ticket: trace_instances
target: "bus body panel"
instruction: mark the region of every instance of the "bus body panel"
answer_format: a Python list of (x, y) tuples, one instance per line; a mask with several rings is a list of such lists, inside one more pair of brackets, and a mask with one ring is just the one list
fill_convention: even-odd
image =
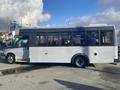
[[(108, 47), (30, 47), (28, 52), (27, 49), (21, 48), (15, 48), (6, 50), (6, 56), (8, 53), (12, 53), (17, 57), (15, 57), (17, 62), (17, 60), (23, 60), (27, 58), (30, 58), (30, 62), (35, 63), (71, 63), (71, 60), (74, 55), (80, 53), (78, 54), (83, 54), (87, 56), (88, 56), (88, 57), (90, 61), (90, 63), (113, 63), (114, 61), (115, 53), (114, 48), (116, 47), (112, 46), (110, 47), (106, 46)], [(96, 54), (98, 55), (95, 55)]]
[(114, 49), (114, 55), (115, 53), (114, 59), (117, 60), (118, 60), (118, 46), (115, 46)]
[[(79, 53), (87, 55), (90, 61), (90, 63), (112, 63), (114, 62), (114, 58), (113, 60), (115, 54), (114, 53), (114, 46), (110, 46), (112, 47), (30, 47), (29, 51), (30, 53), (30, 62), (34, 63), (38, 62), (42, 63), (40, 62), (45, 63), (71, 63), (71, 60), (74, 55)], [(96, 54), (98, 55), (95, 55)]]
[(11, 49), (6, 49), (4, 52), (5, 56), (7, 56), (7, 54), (11, 53), (15, 55), (16, 62), (18, 60), (24, 60), (29, 58), (29, 50), (26, 48), (13, 48)]
[(11, 49), (6, 49), (4, 52), (4, 53), (7, 57), (7, 54), (11, 53), (14, 54), (16, 59), (22, 59), (23, 55), (23, 48), (9, 48)]
[[(70, 28), (48, 29), (26, 29), (20, 30), (20, 35), (24, 37), (22, 44), (24, 40), (24, 43), (25, 43), (28, 38), (28, 43), (26, 43), (26, 46), (25, 46), (21, 44), (20, 47), (17, 45), (18, 48), (14, 47), (9, 49), (6, 49), (4, 53), (5, 53), (6, 56), (8, 53), (12, 53), (16, 55), (15, 56), (16, 62), (19, 58), (20, 60), (24, 59), (28, 59), (33, 63), (71, 63), (71, 60), (74, 55), (78, 54), (82, 54), (88, 56), (90, 64), (91, 63), (113, 63), (114, 61), (114, 59), (118, 59), (118, 50), (116, 38), (115, 33), (115, 28), (112, 26), (108, 26), (104, 27), (94, 27), (76, 28)], [(94, 39), (93, 37), (94, 35)]]

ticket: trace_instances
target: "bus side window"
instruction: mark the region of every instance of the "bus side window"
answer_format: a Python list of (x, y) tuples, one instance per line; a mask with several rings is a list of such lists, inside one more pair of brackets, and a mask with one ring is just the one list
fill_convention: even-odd
[(59, 33), (48, 33), (47, 38), (47, 42), (49, 46), (59, 46)]
[(97, 31), (87, 31), (87, 45), (90, 46), (98, 46), (99, 44), (99, 40), (100, 42), (99, 37), (99, 32)]
[(29, 45), (29, 38), (27, 37), (23, 37), (21, 38), (16, 38), (15, 43), (15, 45), (14, 46), (18, 48), (23, 47), (28, 47)]
[(114, 35), (113, 37), (113, 31), (101, 31), (101, 45), (104, 45), (102, 46), (106, 45), (110, 45), (110, 46), (114, 44), (114, 37), (113, 39)]
[(60, 42), (62, 46), (71, 46), (72, 45), (71, 34), (70, 36), (71, 33), (66, 32), (62, 32), (60, 36)]
[(72, 38), (73, 44), (73, 46), (84, 46), (85, 44), (85, 33), (83, 32), (73, 32)]
[(28, 47), (28, 39), (23, 39), (21, 42), (21, 47)]
[(46, 42), (47, 39), (45, 35), (39, 35), (41, 36), (37, 36), (37, 46), (46, 46), (47, 44), (47, 40)]

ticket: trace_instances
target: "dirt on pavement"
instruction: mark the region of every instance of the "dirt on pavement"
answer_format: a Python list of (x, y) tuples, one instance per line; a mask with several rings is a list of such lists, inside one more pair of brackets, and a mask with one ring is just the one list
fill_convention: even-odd
[(74, 67), (69, 64), (15, 64), (11, 65), (3, 63), (0, 63), (0, 90), (120, 90), (120, 64), (116, 65), (110, 64), (95, 64), (95, 67), (88, 67), (84, 69)]

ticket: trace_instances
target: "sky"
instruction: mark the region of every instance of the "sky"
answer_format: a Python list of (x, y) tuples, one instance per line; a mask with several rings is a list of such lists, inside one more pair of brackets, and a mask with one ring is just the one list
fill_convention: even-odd
[(47, 22), (43, 23), (44, 25), (45, 23), (48, 24), (46, 23), (53, 25), (64, 25), (66, 24), (66, 20), (73, 17), (74, 19), (74, 17), (78, 17), (86, 15), (90, 15), (93, 16), (96, 12), (100, 12), (102, 9), (97, 6), (98, 0), (92, 0), (92, 3), (91, 0), (43, 0), (44, 6), (44, 12), (46, 12), (50, 14), (51, 15), (51, 19)]
[(120, 19), (120, 8), (119, 3), (120, 5), (120, 0), (43, 0), (43, 4), (44, 4), (43, 8), (45, 13), (47, 12), (48, 13), (52, 16), (51, 17), (47, 22), (39, 22), (38, 25), (43, 26), (41, 25), (49, 27), (54, 26), (83, 26), (100, 25), (116, 25), (116, 27), (119, 27)]
[(33, 27), (46, 27), (69, 26), (81, 26), (100, 25), (115, 25), (118, 27), (119, 27), (120, 19), (120, 0), (0, 0), (0, 30), (3, 29), (5, 29), (5, 27), (9, 26), (10, 21), (16, 21), (20, 24), (24, 26)]

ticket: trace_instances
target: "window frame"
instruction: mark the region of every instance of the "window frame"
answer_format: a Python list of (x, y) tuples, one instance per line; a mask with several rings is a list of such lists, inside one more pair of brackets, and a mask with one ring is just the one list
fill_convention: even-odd
[[(87, 30), (81, 31), (83, 30), (79, 31), (81, 30), (69, 31), (62, 31), (48, 32), (44, 31), (46, 32), (37, 32), (36, 35), (36, 39), (38, 35), (39, 37), (39, 41), (40, 39), (40, 37), (41, 35), (46, 37), (45, 40), (46, 43), (43, 45), (37, 45), (35, 46), (44, 47), (59, 47), (59, 46), (63, 47), (67, 47), (72, 46), (70, 47), (83, 46), (88, 46), (86, 47), (93, 46), (98, 46), (96, 47), (101, 46), (114, 46), (115, 44), (115, 36), (114, 32), (115, 34), (114, 30), (105, 30), (97, 29), (99, 30), (95, 29), (97, 30)], [(102, 36), (101, 32), (104, 32), (107, 31), (105, 32), (110, 31), (112, 32), (112, 36), (113, 40), (111, 44), (105, 45), (107, 44), (103, 45), (101, 41), (102, 40)], [(85, 43), (80, 45), (74, 45), (73, 40), (74, 34), (75, 32), (79, 32), (83, 34), (84, 39)], [(96, 45), (88, 45), (88, 34), (89, 32), (93, 32), (97, 33), (98, 40), (98, 44)], [(50, 33), (51, 35), (53, 32), (53, 36), (57, 36), (58, 34), (58, 44), (56, 45), (49, 45), (48, 41), (48, 37)], [(69, 44), (71, 45), (63, 45), (61, 39), (63, 36), (68, 36), (69, 38), (71, 43)], [(55, 34), (57, 35), (54, 35)]]
[[(60, 44), (60, 46), (72, 46), (72, 32), (70, 31), (62, 31), (64, 32), (60, 32), (59, 40)], [(70, 44), (66, 45), (61, 43), (64, 41), (62, 41), (63, 37), (63, 36), (68, 36), (68, 41), (69, 40), (70, 40)], [(67, 39), (63, 38), (66, 40), (67, 40)]]
[[(115, 46), (115, 34), (113, 33), (116, 33), (112, 30), (101, 30), (100, 33), (100, 46)], [(110, 41), (113, 41), (109, 44), (103, 44), (102, 41), (102, 32), (112, 32), (112, 40)]]
[[(37, 39), (37, 45), (35, 46), (42, 46), (40, 47), (44, 46), (47, 46), (48, 42), (47, 41), (47, 33), (45, 32), (40, 32), (42, 33), (37, 33), (36, 39)], [(45, 44), (41, 44), (40, 41), (40, 36), (44, 36), (44, 40), (45, 38), (44, 43)], [(37, 38), (37, 37), (38, 37), (39, 38)]]
[[(47, 32), (46, 39), (47, 37), (47, 46), (60, 46), (60, 42), (59, 39), (60, 41), (59, 36), (59, 32)], [(50, 45), (48, 41), (48, 38), (50, 35), (53, 36), (52, 38), (54, 42), (55, 38), (56, 36), (58, 39), (58, 44), (56, 45), (54, 44)]]
[[(86, 46), (86, 42), (85, 31), (76, 31), (72, 32), (72, 46)], [(74, 44), (74, 40), (73, 40), (75, 37), (75, 35), (80, 35), (81, 37), (83, 33), (83, 38), (82, 38), (84, 42), (84, 44), (82, 43), (78, 45)], [(77, 34), (78, 33), (80, 34)], [(82, 42), (82, 41), (81, 40), (81, 42)]]
[[(29, 36), (26, 35), (24, 36), (15, 37), (19, 39), (16, 42), (14, 41), (14, 45), (13, 46), (14, 48), (26, 48), (29, 47), (30, 45), (29, 45), (29, 42), (30, 40), (29, 40)], [(23, 40), (28, 40), (25, 46), (22, 46), (22, 42)], [(20, 42), (21, 43), (21, 46), (18, 46), (18, 42)], [(21, 41), (21, 42), (20, 41)], [(17, 45), (16, 44), (17, 44)]]
[[(85, 30), (85, 35), (86, 39), (85, 37), (86, 45), (87, 46), (100, 46), (100, 37), (99, 33), (100, 35), (100, 30), (87, 30), (86, 32)], [(89, 34), (87, 33), (90, 33), (93, 32), (97, 33), (98, 41), (98, 45), (97, 43), (92, 45), (93, 44), (88, 44), (88, 36)], [(91, 36), (90, 37), (91, 39)]]

